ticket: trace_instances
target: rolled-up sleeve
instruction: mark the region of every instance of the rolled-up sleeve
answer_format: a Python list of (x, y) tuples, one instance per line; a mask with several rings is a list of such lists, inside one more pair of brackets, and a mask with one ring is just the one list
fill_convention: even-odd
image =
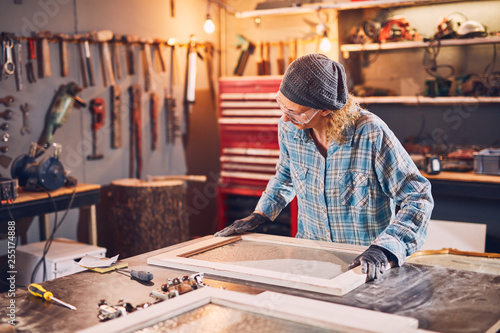
[(282, 120), (280, 120), (278, 131), (279, 139), (280, 154), (278, 163), (276, 167), (276, 173), (269, 181), (256, 207), (256, 210), (263, 212), (269, 219), (274, 220), (280, 213), (283, 208), (295, 197), (295, 193), (290, 175), (290, 159), (283, 135)]

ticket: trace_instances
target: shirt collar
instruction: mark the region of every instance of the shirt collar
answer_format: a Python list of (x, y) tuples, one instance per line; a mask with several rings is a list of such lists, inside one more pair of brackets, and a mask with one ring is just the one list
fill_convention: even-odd
[[(306, 129), (302, 130), (296, 129), (295, 136), (294, 134), (294, 139), (300, 139), (305, 142), (307, 142), (312, 139), (312, 138), (310, 134), (310, 129)], [(346, 138), (344, 145), (351, 146), (355, 130), (355, 126), (350, 125), (347, 129), (344, 130), (345, 134), (345, 140)], [(334, 142), (330, 143), (333, 144), (337, 144)]]

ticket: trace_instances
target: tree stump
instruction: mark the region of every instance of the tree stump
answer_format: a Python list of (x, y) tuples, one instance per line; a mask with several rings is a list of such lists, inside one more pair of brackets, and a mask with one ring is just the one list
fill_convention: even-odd
[(113, 239), (115, 254), (119, 254), (121, 259), (179, 243), (190, 239), (188, 222), (184, 213), (184, 205), (185, 195), (184, 182), (176, 180), (148, 182), (137, 179), (119, 179), (111, 182), (110, 190), (111, 202), (109, 223), (113, 226)]

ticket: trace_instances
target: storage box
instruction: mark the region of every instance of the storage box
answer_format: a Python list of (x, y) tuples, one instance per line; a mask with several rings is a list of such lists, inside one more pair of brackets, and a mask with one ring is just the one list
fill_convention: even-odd
[(474, 153), (474, 172), (480, 174), (500, 175), (500, 149), (484, 149), (478, 153)]
[[(43, 281), (43, 262), (40, 266), (33, 282), (39, 283), (45, 281), (68, 275), (85, 270), (86, 269), (76, 264), (77, 261), (87, 254), (97, 257), (105, 257), (106, 253), (106, 248), (86, 244), (63, 238), (55, 238), (45, 258), (46, 264), (46, 279)], [(16, 250), (16, 284), (26, 286), (30, 284), (33, 271), (36, 265), (43, 255), (45, 241), (42, 242), (32, 243), (25, 245), (18, 246)]]

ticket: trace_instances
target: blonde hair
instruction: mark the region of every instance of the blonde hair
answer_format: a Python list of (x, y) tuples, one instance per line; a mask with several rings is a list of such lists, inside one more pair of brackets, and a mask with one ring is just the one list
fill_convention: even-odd
[(359, 103), (353, 95), (349, 94), (347, 103), (342, 109), (338, 110), (331, 111), (329, 115), (326, 118), (326, 135), (328, 141), (335, 141), (340, 144), (344, 144), (346, 140), (345, 134), (347, 129), (351, 126), (354, 126), (356, 122), (360, 116), (360, 108)]

